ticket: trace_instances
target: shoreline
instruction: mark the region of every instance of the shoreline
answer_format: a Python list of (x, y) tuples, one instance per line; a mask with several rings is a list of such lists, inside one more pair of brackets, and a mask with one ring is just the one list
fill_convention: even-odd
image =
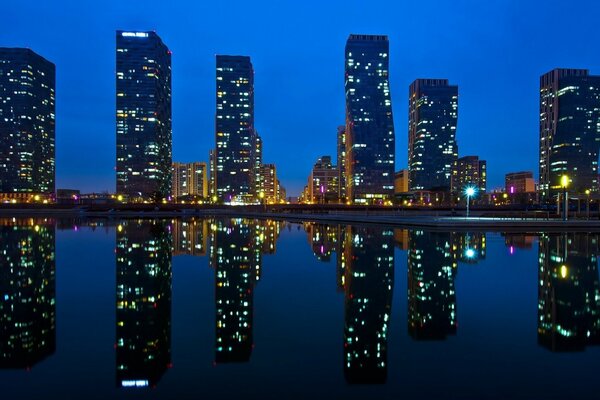
[(415, 211), (409, 215), (392, 211), (369, 213), (369, 211), (353, 212), (333, 212), (325, 210), (316, 213), (312, 212), (286, 212), (225, 209), (221, 208), (162, 210), (91, 210), (77, 208), (59, 209), (0, 209), (0, 217), (9, 218), (39, 217), (72, 218), (100, 218), (113, 219), (150, 218), (191, 218), (195, 217), (248, 218), (282, 220), (293, 222), (314, 222), (389, 226), (397, 228), (416, 228), (458, 230), (466, 230), (471, 229), (493, 231), (520, 230), (591, 231), (600, 231), (600, 219), (572, 219), (565, 221), (558, 219), (520, 217), (516, 215), (512, 217), (492, 217), (475, 215), (468, 218), (464, 216), (453, 216), (435, 215), (428, 211), (423, 212)]

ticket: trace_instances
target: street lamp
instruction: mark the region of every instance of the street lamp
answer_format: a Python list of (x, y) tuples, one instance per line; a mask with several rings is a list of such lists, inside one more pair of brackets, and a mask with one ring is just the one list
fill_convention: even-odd
[(569, 178), (566, 174), (561, 177), (561, 186), (563, 190), (563, 203), (564, 201), (563, 208), (563, 221), (567, 221), (568, 217), (568, 196), (567, 189), (569, 182)]
[(591, 192), (590, 189), (587, 189), (585, 192), (585, 193), (587, 196), (587, 197), (586, 216), (589, 221), (590, 215), (590, 196)]
[(469, 208), (470, 202), (470, 198), (476, 194), (476, 188), (472, 186), (466, 187), (465, 192), (464, 192), (467, 198), (467, 204), (466, 213), (466, 217), (469, 218), (469, 213), (470, 209)]
[(266, 206), (264, 201), (265, 195), (265, 193), (261, 191), (259, 194), (259, 197), (263, 206), (263, 211), (267, 210), (266, 209)]

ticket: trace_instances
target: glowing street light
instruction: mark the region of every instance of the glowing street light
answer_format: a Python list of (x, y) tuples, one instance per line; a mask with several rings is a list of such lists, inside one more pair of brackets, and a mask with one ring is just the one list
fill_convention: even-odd
[(476, 193), (476, 188), (472, 186), (468, 186), (465, 190), (464, 192), (467, 198), (467, 206), (466, 217), (469, 218), (470, 206), (469, 208), (470, 202), (470, 198), (474, 196)]
[(569, 182), (569, 177), (566, 175), (562, 175), (561, 178), (561, 186), (563, 190), (563, 203), (564, 201), (563, 207), (564, 211), (563, 212), (563, 221), (567, 221), (568, 217), (568, 196), (567, 189)]

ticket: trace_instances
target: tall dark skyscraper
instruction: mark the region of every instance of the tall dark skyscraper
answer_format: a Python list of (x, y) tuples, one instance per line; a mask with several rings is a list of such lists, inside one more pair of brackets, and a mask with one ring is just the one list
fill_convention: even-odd
[(143, 387), (156, 385), (171, 363), (171, 355), (170, 351), (171, 337), (172, 226), (163, 220), (141, 220), (137, 221), (125, 221), (117, 226), (116, 249), (116, 324), (116, 363), (117, 367), (116, 380), (117, 387)]
[(540, 195), (543, 200), (548, 200), (562, 190), (561, 177), (566, 174), (571, 181), (568, 190), (578, 193), (583, 193), (587, 190), (598, 192), (598, 149), (600, 142), (600, 76), (590, 76), (588, 70), (580, 69), (554, 69), (540, 77), (540, 152), (539, 169)]
[(127, 195), (131, 201), (167, 198), (171, 193), (172, 135), (171, 104), (171, 52), (155, 32), (135, 32), (117, 31), (116, 82), (117, 164), (116, 162), (117, 193)]
[(216, 62), (216, 155), (216, 196), (224, 202), (248, 202), (253, 198), (255, 189), (254, 185), (255, 175), (254, 169), (257, 157), (255, 153), (258, 143), (254, 126), (254, 71), (250, 58), (246, 56), (235, 56), (217, 55)]
[[(56, 312), (55, 299), (55, 229), (54, 222), (42, 222), (32, 226), (29, 219), (25, 221), (10, 222), (6, 225), (0, 227), (0, 306), (0, 368), (29, 368), (55, 352), (56, 342), (55, 319)], [(8, 221), (1, 221), (3, 225)]]
[(409, 86), (409, 152), (408, 156), (409, 168), (409, 190), (431, 190), (450, 191), (452, 167), (458, 156), (458, 149), (456, 141), (456, 133), (458, 114), (458, 86), (450, 85), (446, 79), (417, 79)]
[(386, 35), (352, 35), (348, 39), (345, 50), (346, 137), (346, 171), (347, 199), (356, 203), (379, 203), (391, 197), (394, 191), (395, 138), (389, 82), (389, 43)]
[(55, 192), (55, 65), (29, 49), (19, 48), (0, 48), (0, 193), (30, 193), (49, 194)]
[(339, 179), (338, 184), (339, 185), (338, 192), (338, 200), (342, 203), (346, 201), (346, 157), (346, 127), (342, 125), (337, 127), (337, 166)]

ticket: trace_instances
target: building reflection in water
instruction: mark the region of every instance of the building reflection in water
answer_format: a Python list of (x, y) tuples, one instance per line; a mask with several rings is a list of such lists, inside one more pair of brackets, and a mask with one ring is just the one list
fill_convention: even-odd
[(274, 221), (256, 221), (241, 219), (213, 220), (211, 227), (210, 262), (215, 271), (216, 334), (215, 355), (215, 363), (244, 362), (249, 361), (253, 346), (253, 295), (255, 286), (261, 275), (262, 269), (262, 253), (271, 254), (275, 253), (275, 244), (281, 228), (281, 223)]
[(172, 231), (170, 222), (165, 220), (125, 220), (118, 225), (116, 238), (117, 300), (116, 318), (117, 322), (116, 333), (116, 341), (117, 387), (134, 387), (155, 386), (170, 365), (171, 319), (171, 289), (172, 271), (171, 267)]
[(55, 352), (56, 342), (55, 319), (55, 222), (44, 220), (21, 220), (5, 219), (0, 222), (0, 368), (30, 368)]
[(173, 256), (185, 255), (196, 256), (205, 256), (207, 252), (208, 226), (208, 220), (189, 220), (175, 219), (172, 224), (173, 232)]
[(598, 234), (563, 233), (561, 234), (542, 234), (539, 239), (538, 338), (538, 343), (552, 351), (581, 351), (588, 345), (600, 344), (600, 293), (598, 271)]
[(452, 233), (430, 232), (414, 230), (409, 232), (408, 257), (408, 326), (409, 333), (415, 340), (440, 340), (455, 334), (457, 329), (456, 298), (454, 282), (457, 273), (456, 252), (462, 250), (457, 247), (453, 247), (453, 237)]
[(343, 279), (342, 284), (345, 294), (344, 364), (344, 373), (348, 383), (385, 383), (387, 379), (387, 347), (394, 279), (394, 242), (393, 231), (379, 228), (345, 227), (343, 234)]

